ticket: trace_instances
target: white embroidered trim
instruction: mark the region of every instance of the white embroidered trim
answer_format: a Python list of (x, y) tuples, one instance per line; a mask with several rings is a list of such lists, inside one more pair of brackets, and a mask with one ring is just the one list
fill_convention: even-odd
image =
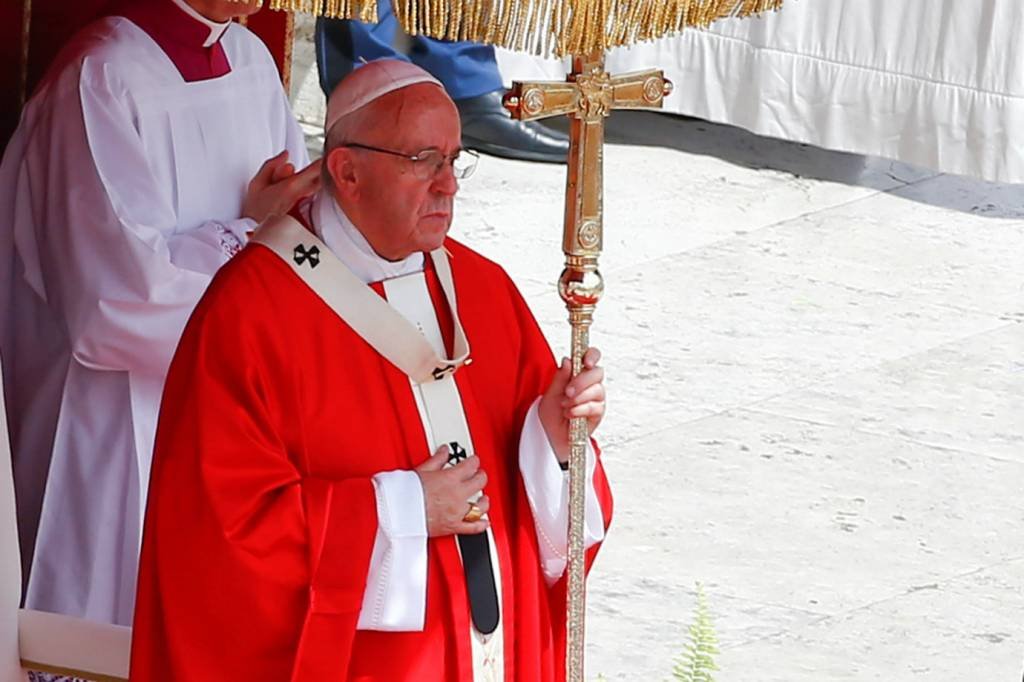
[[(380, 587), (372, 603), (372, 613), (371, 617), (374, 622), (380, 622), (384, 604), (387, 594), (393, 559), (391, 552), (385, 550), (378, 574)], [(379, 486), (375, 484), (375, 493), (379, 519), (378, 523), (382, 526), (386, 535), (391, 526), (391, 516), (388, 506), (386, 497), (381, 491)]]
[(234, 233), (218, 223), (216, 227), (222, 252), (229, 258), (234, 256), (241, 251), (244, 246), (243, 242)]

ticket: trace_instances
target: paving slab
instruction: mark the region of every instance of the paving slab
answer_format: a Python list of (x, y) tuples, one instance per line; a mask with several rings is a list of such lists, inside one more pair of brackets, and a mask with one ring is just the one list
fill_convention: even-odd
[[(608, 299), (601, 304), (591, 341), (606, 351), (612, 406), (605, 435), (616, 439), (627, 438), (682, 421), (697, 410), (718, 411), (763, 400), (843, 374), (946, 344), (977, 332), (1003, 327), (1008, 323), (993, 314), (958, 311), (876, 291), (864, 290), (794, 274), (781, 274), (759, 267), (759, 261), (742, 256), (713, 258), (699, 250), (660, 260), (637, 272), (619, 277), (610, 276)], [(559, 330), (564, 315), (541, 316), (548, 329)], [(553, 330), (552, 341), (564, 348), (565, 341)], [(632, 425), (620, 430), (620, 417)]]
[(998, 213), (992, 206), (1006, 188), (961, 180), (965, 187), (956, 187), (947, 176), (940, 176), (833, 208), (824, 209), (710, 246), (701, 252), (711, 259), (743, 260), (749, 267), (798, 275), (901, 298), (976, 312), (984, 312), (1014, 320), (1024, 320), (1024, 274), (1019, 261), (1024, 249), (1024, 209), (1003, 203)]
[(1017, 558), (946, 581), (920, 585), (899, 596), (841, 615), (810, 623), (743, 645), (724, 649), (718, 661), (722, 669), (721, 680), (759, 680), (765, 682), (817, 682), (821, 680), (854, 681), (873, 680), (927, 682), (1018, 682), (1022, 675), (1021, 614), (1024, 610), (1024, 558)]
[[(941, 590), (949, 598), (920, 602), (919, 629), (902, 654), (912, 661), (947, 644), (951, 653), (979, 632), (997, 633), (1005, 647), (1002, 659), (973, 661), (978, 677), (945, 679), (996, 680), (1011, 647), (1024, 651), (1024, 568), (1019, 528), (1024, 514), (1023, 463), (969, 455), (902, 439), (738, 409), (611, 448), (604, 458), (617, 492), (616, 519), (591, 580), (589, 669), (622, 679), (655, 679), (666, 676), (692, 614), (694, 582), (704, 583), (722, 645), (720, 680), (918, 679), (895, 667), (886, 678), (849, 664), (849, 642), (840, 636), (830, 639), (821, 623), (841, 623), (854, 613), (863, 628), (876, 627), (881, 635), (904, 621), (892, 617), (899, 609), (879, 606), (1005, 563), (1003, 582), (1017, 590), (1008, 596), (996, 583), (988, 594), (983, 584), (966, 593)], [(950, 627), (931, 627), (964, 609), (980, 614), (957, 644), (948, 643)]]
[(882, 434), (984, 457), (997, 457), (1024, 463), (1024, 323), (1009, 323), (1004, 326), (937, 347), (918, 355), (912, 354), (867, 370), (842, 376), (753, 405), (750, 409), (790, 418), (796, 418), (871, 434)]

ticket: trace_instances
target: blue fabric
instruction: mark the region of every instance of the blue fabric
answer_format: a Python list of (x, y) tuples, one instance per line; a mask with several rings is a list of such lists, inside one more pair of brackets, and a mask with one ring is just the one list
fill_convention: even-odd
[[(326, 93), (330, 92), (342, 77), (361, 62), (384, 58), (406, 59), (423, 68), (441, 81), (452, 99), (466, 99), (495, 91), (503, 87), (493, 47), (467, 41), (453, 42), (417, 36), (413, 37), (410, 55), (404, 55), (393, 48), (393, 43), (399, 25), (391, 7), (391, 0), (378, 0), (378, 22), (374, 24), (345, 20), (319, 20), (317, 27), (317, 54), (321, 75), (321, 85)], [(339, 60), (349, 62), (345, 64), (331, 63)]]

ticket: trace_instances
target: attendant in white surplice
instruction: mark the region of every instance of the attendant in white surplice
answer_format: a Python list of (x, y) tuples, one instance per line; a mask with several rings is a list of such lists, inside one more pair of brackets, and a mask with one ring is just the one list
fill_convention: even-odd
[(130, 0), (108, 17), (81, 31), (59, 57), (27, 106), (0, 165), (0, 331), (12, 440), (28, 606), (122, 624), (131, 622), (141, 527), (158, 406), (168, 364), (187, 319), (217, 269), (240, 249), (259, 220), (285, 212), (317, 187), (318, 168), (296, 173), (309, 159), (270, 54), (252, 33), (230, 19), (257, 11), (260, 0)]
[[(557, 682), (564, 679), (569, 417), (586, 417), (592, 431), (604, 415), (605, 393), (598, 351), (591, 349), (574, 379), (567, 359), (558, 365), (525, 302), (501, 267), (448, 237), (459, 181), (475, 168), (475, 157), (461, 149), (459, 112), (438, 81), (411, 63), (381, 59), (359, 68), (343, 80), (328, 100), (324, 167), (326, 188), (291, 215), (266, 221), (243, 252), (219, 272), (191, 318), (169, 372), (154, 457), (140, 570), (131, 667), (132, 682), (351, 680), (355, 682)], [(585, 544), (592, 561), (611, 519), (611, 495), (595, 445), (587, 453)]]

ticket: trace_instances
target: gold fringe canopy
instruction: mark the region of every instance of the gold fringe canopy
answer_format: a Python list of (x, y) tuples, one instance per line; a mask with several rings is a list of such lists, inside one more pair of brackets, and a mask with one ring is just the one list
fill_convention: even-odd
[[(541, 55), (567, 56), (603, 52), (613, 47), (651, 40), (680, 32), (689, 26), (704, 27), (721, 18), (746, 16), (780, 8), (783, 0), (392, 0), (394, 12), (407, 33), (451, 40), (468, 40)], [(329, 17), (375, 22), (377, 17), (376, 0), (269, 0), (273, 9), (309, 13)]]

